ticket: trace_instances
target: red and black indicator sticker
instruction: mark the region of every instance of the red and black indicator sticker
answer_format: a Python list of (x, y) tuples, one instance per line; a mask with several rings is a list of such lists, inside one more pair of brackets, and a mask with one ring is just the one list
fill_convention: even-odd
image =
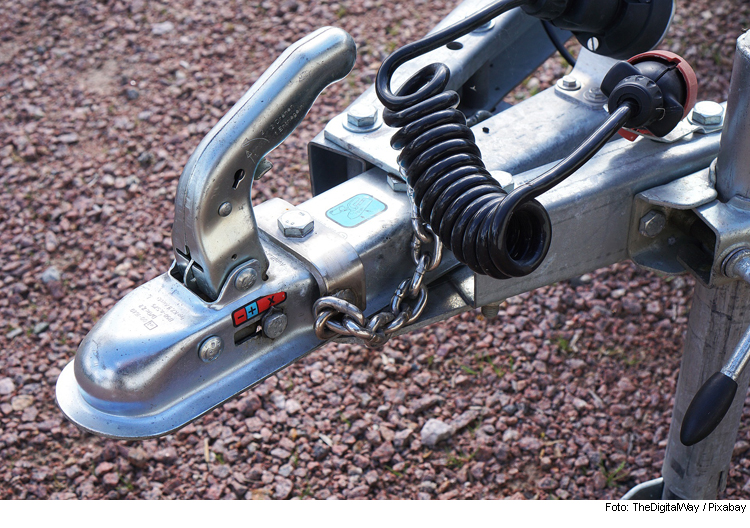
[(261, 297), (232, 312), (232, 317), (235, 328), (254, 318), (262, 314), (270, 308), (279, 304), (286, 300), (286, 292), (280, 292), (262, 297)]

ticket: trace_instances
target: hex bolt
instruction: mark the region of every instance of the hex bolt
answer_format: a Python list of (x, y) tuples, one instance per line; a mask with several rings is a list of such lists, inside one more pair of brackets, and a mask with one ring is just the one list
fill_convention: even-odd
[(607, 102), (608, 98), (601, 92), (600, 88), (596, 87), (592, 87), (584, 93), (584, 98), (585, 100), (595, 104), (602, 104)]
[(211, 362), (217, 358), (223, 350), (224, 345), (222, 339), (218, 336), (211, 336), (204, 340), (199, 349), (199, 356), (203, 362)]
[(350, 108), (347, 113), (347, 122), (352, 126), (359, 128), (368, 128), (374, 126), (377, 121), (378, 111), (373, 105), (367, 104), (356, 104)]
[(558, 85), (562, 90), (569, 91), (573, 91), (578, 90), (581, 86), (580, 82), (572, 75), (565, 75), (559, 81)]
[(695, 104), (692, 115), (692, 120), (696, 123), (709, 126), (717, 126), (722, 124), (724, 116), (724, 107), (719, 103), (712, 101), (702, 101)]
[(485, 319), (490, 320), (494, 319), (498, 316), (500, 308), (501, 303), (492, 303), (485, 305), (481, 307), (481, 312)]
[(640, 219), (639, 232), (644, 237), (652, 238), (658, 235), (663, 230), (666, 225), (666, 218), (664, 214), (658, 211), (651, 210)]
[(248, 268), (241, 271), (237, 276), (235, 280), (235, 287), (241, 291), (245, 291), (252, 287), (255, 283), (257, 279), (258, 275), (257, 271), (253, 268)]
[(218, 214), (223, 217), (225, 217), (229, 215), (232, 211), (232, 204), (229, 202), (225, 202), (220, 205), (220, 206), (218, 210)]
[(314, 227), (314, 221), (311, 215), (305, 211), (297, 209), (283, 213), (277, 220), (278, 226), (286, 238), (303, 238), (312, 232)]
[(288, 322), (287, 317), (284, 313), (280, 312), (270, 313), (263, 318), (262, 325), (263, 332), (269, 339), (275, 339), (281, 336), (285, 330)]

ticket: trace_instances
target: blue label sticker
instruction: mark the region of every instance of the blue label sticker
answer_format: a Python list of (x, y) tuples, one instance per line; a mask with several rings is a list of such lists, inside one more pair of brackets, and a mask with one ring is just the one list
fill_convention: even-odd
[(359, 194), (330, 209), (326, 212), (326, 216), (343, 227), (354, 227), (372, 218), (387, 209), (386, 205), (368, 194)]

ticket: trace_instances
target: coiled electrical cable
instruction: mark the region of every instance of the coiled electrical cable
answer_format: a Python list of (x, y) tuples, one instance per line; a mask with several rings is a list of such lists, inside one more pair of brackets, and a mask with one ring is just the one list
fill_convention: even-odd
[(376, 94), (386, 108), (382, 117), (387, 125), (401, 129), (392, 136), (391, 147), (401, 151), (398, 159), (421, 217), (460, 261), (476, 272), (498, 279), (525, 276), (538, 267), (546, 256), (551, 240), (551, 223), (546, 210), (535, 198), (570, 175), (595, 154), (627, 121), (633, 109), (627, 102), (613, 111), (609, 119), (570, 156), (539, 177), (507, 194), (485, 167), (473, 134), (466, 124), (466, 117), (458, 110), (459, 96), (455, 91), (445, 91), (451, 73), (445, 64), (435, 63), (421, 69), (405, 82), (395, 95), (391, 92), (390, 81), (396, 69), (405, 62), (448, 43), (513, 8), (527, 4), (527, 0), (501, 0), (458, 23), (397, 50), (383, 62), (376, 79)]

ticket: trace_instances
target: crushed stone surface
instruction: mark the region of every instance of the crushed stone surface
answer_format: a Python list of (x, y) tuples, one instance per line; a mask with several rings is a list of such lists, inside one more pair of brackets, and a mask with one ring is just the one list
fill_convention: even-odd
[[(174, 196), (180, 171), (198, 142), (288, 45), (323, 25), (341, 26), (354, 36), (359, 52), (353, 76), (327, 89), (297, 131), (269, 157), (275, 166), (252, 190), (255, 203), (277, 196), (298, 204), (310, 197), (306, 144), (371, 83), (382, 60), (390, 52), (424, 34), (457, 4), (446, 1), (210, 1), (20, 1), (0, 4), (0, 281), (0, 498), (204, 498), (208, 499), (367, 498), (620, 498), (631, 486), (660, 476), (693, 282), (689, 277), (660, 278), (627, 262), (506, 300), (491, 322), (473, 311), (391, 341), (382, 351), (342, 344), (330, 344), (174, 434), (157, 440), (130, 442), (102, 439), (83, 432), (65, 420), (55, 404), (54, 383), (87, 332), (126, 292), (166, 271), (170, 264)], [(750, 3), (699, 0), (680, 3), (663, 46), (686, 57), (700, 77), (699, 99), (726, 100), (736, 38), (750, 25)], [(745, 409), (724, 497), (750, 499), (750, 423)], [(550, 85), (567, 70), (555, 55), (507, 99), (512, 103)]]

